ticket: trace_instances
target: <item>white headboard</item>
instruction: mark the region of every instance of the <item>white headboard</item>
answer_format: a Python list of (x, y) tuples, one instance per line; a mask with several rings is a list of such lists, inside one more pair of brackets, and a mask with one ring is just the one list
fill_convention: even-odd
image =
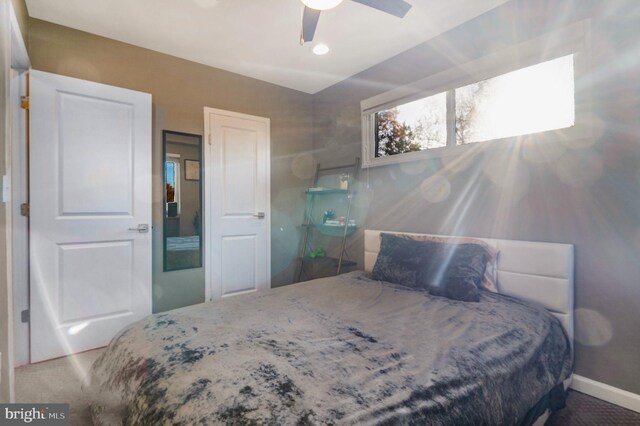
[[(569, 244), (548, 243), (476, 238), (483, 241), (499, 250), (497, 269), (498, 287), (500, 293), (510, 295), (525, 300), (541, 304), (560, 320), (572, 340), (574, 329), (573, 309), (574, 305), (574, 246)], [(375, 264), (380, 247), (380, 236), (382, 232), (405, 235), (429, 235), (387, 231), (365, 230), (365, 271), (371, 272)]]

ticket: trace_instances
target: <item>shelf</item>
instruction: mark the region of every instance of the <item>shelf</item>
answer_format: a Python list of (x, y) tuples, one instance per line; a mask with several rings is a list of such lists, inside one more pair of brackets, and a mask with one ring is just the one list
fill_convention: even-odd
[[(303, 258), (298, 258), (298, 260), (302, 260), (304, 263), (319, 264), (325, 263), (327, 264), (331, 264), (331, 266), (336, 267), (338, 263), (338, 259), (331, 257), (320, 257), (312, 258), (307, 257)], [(357, 262), (349, 260), (343, 259), (342, 264), (342, 268), (356, 266)]]
[[(353, 182), (357, 182), (360, 165), (359, 158), (356, 158), (353, 164), (343, 166), (323, 168), (317, 165), (314, 179), (304, 191), (304, 199), (306, 204), (304, 219), (306, 223), (299, 225), (301, 238), (296, 266), (296, 281), (325, 277), (332, 276), (352, 270), (357, 267), (357, 263), (348, 259), (346, 242), (347, 238), (352, 238), (359, 228), (353, 219), (352, 207), (357, 191), (355, 185), (345, 185), (344, 179), (329, 179), (332, 175), (338, 177), (338, 169), (346, 172)], [(327, 209), (331, 203), (338, 203), (340, 215), (333, 215), (334, 223), (325, 224), (323, 218), (331, 217)], [(309, 258), (310, 253), (313, 253), (312, 248), (321, 246), (336, 257), (325, 257)], [(343, 224), (335, 224), (338, 218), (344, 220)], [(339, 258), (343, 258), (338, 269)], [(316, 253), (325, 252), (319, 249)], [(322, 210), (326, 210), (323, 217)], [(339, 237), (341, 242), (337, 241)]]
[(324, 188), (326, 189), (316, 190), (312, 190), (308, 189), (304, 192), (308, 195), (322, 195), (343, 194), (351, 194), (354, 192), (353, 191), (346, 189), (328, 188)]
[[(315, 228), (321, 233), (325, 235), (332, 236), (338, 236), (342, 237), (344, 233), (345, 226), (339, 226), (320, 224), (316, 224), (310, 223), (312, 224), (302, 224), (301, 226), (304, 228)], [(348, 225), (347, 235), (351, 235), (353, 233), (358, 229), (358, 225)]]

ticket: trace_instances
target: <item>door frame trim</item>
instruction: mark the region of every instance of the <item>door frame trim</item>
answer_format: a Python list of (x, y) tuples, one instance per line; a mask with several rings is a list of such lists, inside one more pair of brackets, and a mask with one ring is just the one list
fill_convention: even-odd
[(29, 278), (29, 218), (21, 215), (21, 203), (29, 203), (28, 182), (29, 177), (28, 162), (28, 110), (20, 108), (21, 96), (28, 96), (27, 90), (28, 84), (28, 71), (21, 69), (11, 82), (18, 87), (11, 92), (12, 118), (12, 139), (10, 143), (10, 157), (11, 169), (9, 174), (11, 185), (10, 207), (6, 209), (11, 211), (10, 219), (6, 224), (11, 227), (11, 235), (10, 250), (12, 259), (11, 264), (13, 316), (13, 341), (14, 345), (13, 356), (13, 367), (30, 364), (30, 324), (21, 322), (22, 310), (29, 310), (30, 305), (29, 296), (30, 287)]
[[(4, 103), (6, 111), (5, 145), (3, 156), (5, 167), (4, 173), (7, 180), (8, 190), (6, 194), (6, 201), (2, 207), (5, 212), (6, 248), (6, 264), (5, 279), (0, 279), (0, 283), (6, 287), (6, 299), (3, 304), (6, 311), (1, 318), (8, 320), (5, 325), (7, 334), (6, 351), (2, 358), (0, 369), (6, 373), (0, 391), (0, 396), (5, 396), (8, 402), (14, 402), (15, 396), (14, 381), (14, 373), (16, 354), (16, 327), (23, 324), (16, 324), (15, 311), (15, 286), (28, 283), (15, 283), (14, 272), (28, 267), (28, 260), (16, 255), (18, 251), (15, 243), (17, 238), (29, 238), (25, 229), (18, 230), (13, 224), (26, 188), (16, 186), (12, 178), (15, 173), (24, 172), (27, 166), (26, 162), (22, 163), (16, 153), (27, 146), (26, 112), (20, 108), (21, 95), (26, 95), (26, 75), (31, 65), (23, 36), (17, 18), (16, 11), (11, 1), (0, 9), (0, 20), (4, 26), (0, 37), (8, 59), (5, 79), (2, 83), (7, 91)], [(29, 339), (27, 326), (27, 341)], [(28, 343), (26, 348), (19, 348), (28, 350)]]
[(267, 288), (271, 288), (271, 200), (270, 196), (271, 180), (271, 149), (270, 126), (270, 119), (268, 118), (214, 108), (204, 106), (204, 143), (202, 144), (204, 164), (203, 171), (204, 187), (203, 185), (204, 211), (204, 226), (205, 244), (203, 244), (204, 267), (205, 269), (205, 303), (212, 300), (213, 271), (210, 257), (211, 253), (210, 247), (212, 235), (212, 219), (210, 215), (212, 202), (212, 197), (208, 195), (212, 187), (210, 167), (212, 159), (211, 152), (212, 137), (209, 122), (209, 116), (213, 114), (235, 118), (250, 120), (264, 123), (266, 127), (266, 168), (267, 180), (266, 203), (266, 217), (265, 219), (268, 223), (266, 232), (267, 246), (267, 257), (266, 261), (268, 282)]
[[(18, 73), (11, 82), (18, 85), (17, 92), (11, 91), (11, 109), (12, 129), (11, 137), (7, 142), (7, 164), (11, 164), (8, 172), (10, 176), (11, 188), (10, 206), (7, 207), (7, 223), (10, 227), (11, 241), (8, 245), (7, 250), (11, 257), (11, 277), (13, 312), (13, 334), (12, 366), (16, 367), (30, 363), (30, 324), (21, 322), (21, 311), (29, 309), (29, 238), (28, 219), (20, 216), (20, 205), (28, 202), (28, 110), (22, 109), (20, 105), (22, 96), (28, 97), (28, 76), (31, 65), (25, 42), (17, 18), (13, 4), (9, 2), (11, 31), (11, 67)], [(17, 178), (21, 174), (25, 180)], [(17, 226), (19, 221), (24, 226)]]

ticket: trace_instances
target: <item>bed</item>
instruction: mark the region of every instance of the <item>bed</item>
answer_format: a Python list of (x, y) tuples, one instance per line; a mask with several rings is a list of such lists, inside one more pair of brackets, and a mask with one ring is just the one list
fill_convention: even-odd
[(165, 262), (165, 270), (173, 270), (190, 268), (201, 265), (201, 258), (200, 235), (193, 235), (195, 236), (177, 237), (166, 237)]
[(551, 398), (565, 387), (572, 371), (573, 249), (572, 245), (498, 240), (483, 240), (500, 251), (497, 271), (500, 294), (483, 291), (479, 303), (460, 302), (370, 278), (380, 247), (380, 231), (365, 231), (365, 270), (255, 293), (153, 315), (124, 329), (111, 343), (89, 372), (87, 391), (91, 393), (93, 419), (96, 424), (430, 424), (544, 424)]
[(167, 251), (200, 251), (200, 235), (193, 235), (195, 236), (179, 237), (167, 237)]

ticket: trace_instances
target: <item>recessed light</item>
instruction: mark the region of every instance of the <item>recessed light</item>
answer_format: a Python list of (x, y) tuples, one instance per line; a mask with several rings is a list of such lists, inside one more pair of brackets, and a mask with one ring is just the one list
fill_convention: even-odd
[(331, 9), (339, 5), (343, 0), (302, 0), (303, 4), (308, 7), (317, 10), (326, 10)]
[(322, 43), (314, 46), (312, 51), (313, 51), (314, 54), (319, 55), (324, 55), (328, 53), (330, 49), (329, 48), (326, 44), (322, 44)]

